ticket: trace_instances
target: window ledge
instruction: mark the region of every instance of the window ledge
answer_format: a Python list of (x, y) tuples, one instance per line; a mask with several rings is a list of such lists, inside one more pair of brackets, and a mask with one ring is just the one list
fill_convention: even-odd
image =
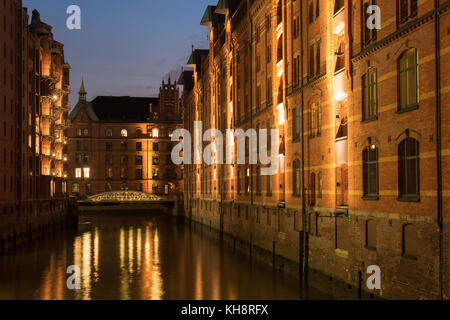
[(372, 251), (376, 251), (376, 248), (374, 247), (368, 246), (364, 247), (368, 250)]
[(417, 261), (417, 257), (409, 254), (403, 254), (402, 257), (409, 260)]
[(360, 122), (363, 124), (369, 123), (375, 121), (379, 120), (378, 119), (378, 116), (374, 116), (376, 117), (370, 117), (372, 118), (365, 119)]
[(368, 196), (363, 196), (362, 198), (363, 200), (372, 201), (378, 201), (379, 199), (379, 195), (366, 195)]
[(420, 202), (420, 196), (416, 195), (414, 196), (402, 196), (397, 198), (398, 201), (403, 202)]
[(419, 109), (419, 105), (417, 104), (409, 106), (408, 106), (402, 109), (400, 107), (397, 111), (397, 114), (400, 114), (412, 111)]

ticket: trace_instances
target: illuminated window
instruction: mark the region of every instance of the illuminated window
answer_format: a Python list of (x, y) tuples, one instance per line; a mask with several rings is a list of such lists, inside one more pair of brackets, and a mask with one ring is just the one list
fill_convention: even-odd
[(84, 178), (88, 178), (86, 179), (90, 178), (90, 168), (83, 168), (83, 169)]
[(363, 121), (376, 120), (377, 118), (377, 75), (377, 68), (370, 68), (367, 73), (363, 75), (362, 79), (363, 91), (363, 111), (362, 109), (363, 117)]
[(123, 137), (127, 137), (128, 135), (128, 133), (126, 129), (122, 129), (121, 132), (121, 136)]
[(77, 178), (81, 178), (82, 176), (82, 172), (81, 168), (76, 168), (75, 171), (75, 177)]
[(74, 183), (72, 186), (72, 193), (79, 193), (80, 191), (80, 185), (78, 183)]
[(403, 53), (399, 61), (399, 89), (400, 91), (399, 95), (400, 99), (399, 111), (406, 111), (418, 108), (418, 80), (417, 73), (418, 69), (417, 48), (412, 48)]
[(159, 133), (158, 129), (154, 128), (152, 131), (152, 137), (159, 137)]

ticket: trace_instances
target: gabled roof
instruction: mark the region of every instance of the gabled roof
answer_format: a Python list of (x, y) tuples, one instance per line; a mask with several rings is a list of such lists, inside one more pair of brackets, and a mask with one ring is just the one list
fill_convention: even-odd
[(100, 121), (115, 121), (138, 122), (147, 121), (147, 119), (151, 117), (150, 110), (150, 106), (151, 104), (154, 111), (159, 109), (159, 99), (155, 97), (133, 97), (125, 96), (121, 97), (107, 96), (98, 96), (91, 103), (94, 110)]
[(70, 120), (75, 120), (78, 115), (80, 111), (84, 109), (90, 120), (95, 122), (99, 121), (99, 119), (95, 112), (91, 103), (87, 101), (79, 101), (70, 113), (69, 116)]
[(216, 8), (215, 6), (208, 6), (207, 9), (206, 9), (200, 24), (205, 26), (209, 26), (213, 21), (213, 15)]
[(228, 13), (229, 7), (229, 1), (227, 0), (219, 0), (217, 7), (215, 11), (218, 14), (222, 14), (224, 15)]

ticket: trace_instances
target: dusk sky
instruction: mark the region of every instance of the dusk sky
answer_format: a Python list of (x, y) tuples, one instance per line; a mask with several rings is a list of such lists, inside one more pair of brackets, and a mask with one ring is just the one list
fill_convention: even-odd
[[(55, 39), (65, 45), (65, 56), (71, 67), (71, 108), (76, 102), (82, 75), (88, 92), (88, 100), (100, 95), (152, 96), (157, 94), (162, 79), (167, 78), (169, 71), (173, 78), (179, 74), (182, 66), (186, 63), (193, 45), (197, 48), (208, 48), (207, 28), (199, 24), (207, 4), (217, 4), (216, 0), (77, 0), (23, 0), (23, 6), (28, 8), (30, 16), (33, 9), (40, 11), (42, 21), (52, 25)], [(66, 26), (66, 21), (69, 15), (65, 12), (72, 3), (81, 7), (81, 30), (69, 30)]]

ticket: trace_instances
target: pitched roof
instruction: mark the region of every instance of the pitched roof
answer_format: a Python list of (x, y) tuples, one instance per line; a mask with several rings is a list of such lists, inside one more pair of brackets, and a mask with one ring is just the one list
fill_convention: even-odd
[(159, 109), (159, 99), (155, 97), (132, 97), (126, 96), (122, 97), (106, 96), (98, 96), (91, 103), (94, 111), (100, 121), (120, 121), (137, 122), (146, 121), (150, 116), (150, 106), (151, 104), (153, 109)]

